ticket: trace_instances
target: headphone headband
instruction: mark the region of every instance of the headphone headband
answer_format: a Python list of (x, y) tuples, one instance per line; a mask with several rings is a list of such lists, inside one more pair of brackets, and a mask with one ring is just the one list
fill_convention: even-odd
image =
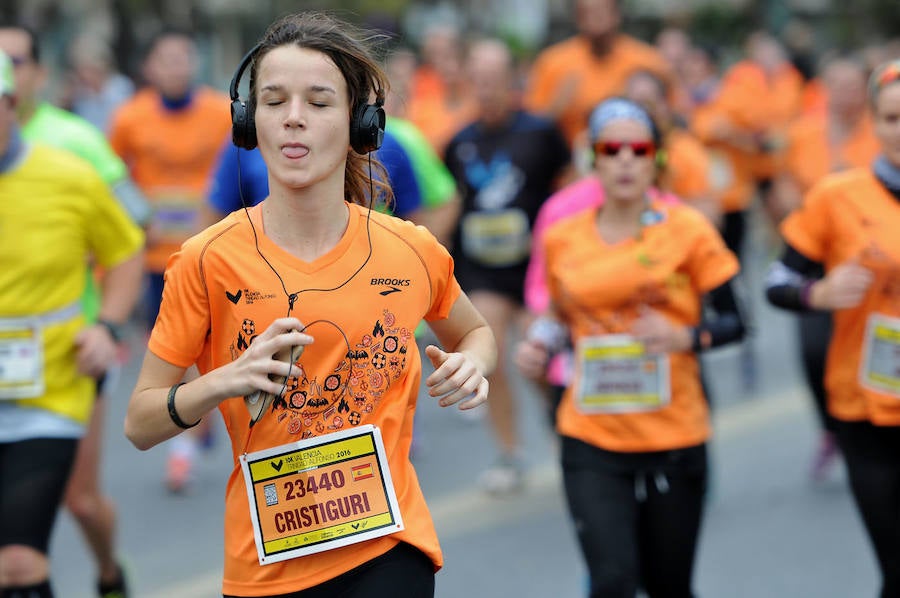
[(229, 88), (229, 93), (232, 101), (239, 99), (239, 91), (238, 89), (242, 75), (251, 62), (256, 53), (260, 47), (260, 43), (257, 43), (245, 54), (233, 76)]
[[(376, 150), (381, 146), (384, 134), (385, 118), (383, 107), (385, 100), (385, 91), (379, 87), (376, 91), (375, 104), (369, 104), (364, 99), (354, 108), (350, 121), (350, 144), (357, 153), (363, 154)], [(240, 99), (239, 86), (241, 78), (261, 47), (261, 43), (257, 43), (243, 57), (230, 82), (229, 93), (231, 101), (232, 139), (235, 146), (249, 150), (256, 147), (257, 141), (252, 99), (246, 102)]]

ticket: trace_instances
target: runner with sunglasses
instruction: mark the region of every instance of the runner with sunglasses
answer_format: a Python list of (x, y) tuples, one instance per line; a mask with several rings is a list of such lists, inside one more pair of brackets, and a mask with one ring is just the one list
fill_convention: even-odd
[(540, 378), (551, 353), (568, 342), (563, 331), (569, 329), (575, 350), (575, 374), (558, 409), (557, 428), (562, 437), (563, 478), (570, 511), (590, 576), (590, 596), (633, 596), (642, 587), (649, 596), (691, 596), (692, 573), (706, 485), (706, 443), (710, 433), (708, 409), (699, 375), (698, 353), (742, 338), (744, 329), (731, 285), (740, 266), (712, 225), (698, 211), (683, 204), (663, 201), (650, 194), (657, 168), (658, 132), (647, 111), (632, 101), (616, 98), (601, 103), (589, 117), (589, 134), (595, 154), (595, 172), (604, 193), (603, 205), (580, 211), (550, 226), (542, 241), (551, 306), (519, 347), (516, 361), (527, 377)]

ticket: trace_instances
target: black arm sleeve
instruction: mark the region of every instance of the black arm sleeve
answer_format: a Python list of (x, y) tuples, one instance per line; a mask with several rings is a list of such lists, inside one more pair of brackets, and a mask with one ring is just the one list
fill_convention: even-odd
[(811, 260), (789, 245), (786, 245), (782, 257), (770, 266), (765, 278), (766, 292), (766, 297), (772, 305), (785, 309), (795, 311), (810, 311), (806, 298), (809, 286), (824, 275), (824, 268), (821, 263)]
[(731, 280), (705, 294), (703, 314), (700, 325), (692, 331), (693, 337), (692, 350), (698, 352), (741, 340), (746, 332), (745, 326)]

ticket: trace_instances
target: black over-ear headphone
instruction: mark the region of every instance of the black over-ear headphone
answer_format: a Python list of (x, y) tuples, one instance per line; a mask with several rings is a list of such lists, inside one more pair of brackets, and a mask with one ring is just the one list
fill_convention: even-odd
[[(376, 100), (374, 104), (360, 102), (354, 109), (349, 125), (350, 143), (353, 150), (360, 154), (365, 154), (379, 149), (383, 141), (386, 117), (383, 107), (384, 101), (384, 92), (380, 88), (376, 93)], [(253, 59), (260, 46), (258, 43), (243, 57), (232, 78), (229, 88), (231, 101), (232, 139), (235, 146), (250, 150), (257, 146), (255, 119), (253, 105), (240, 99), (238, 88), (242, 75)]]

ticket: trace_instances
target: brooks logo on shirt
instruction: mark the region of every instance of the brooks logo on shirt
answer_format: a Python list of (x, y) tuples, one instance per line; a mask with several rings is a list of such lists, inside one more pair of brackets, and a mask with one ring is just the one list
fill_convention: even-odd
[(411, 285), (410, 279), (384, 278), (372, 278), (370, 284), (372, 286), (385, 286), (389, 287), (378, 294), (385, 296), (402, 291), (401, 287), (407, 287)]
[(405, 287), (410, 286), (411, 282), (410, 279), (384, 278), (372, 278), (370, 284), (373, 286), (383, 285), (388, 286), (398, 287), (402, 286)]

